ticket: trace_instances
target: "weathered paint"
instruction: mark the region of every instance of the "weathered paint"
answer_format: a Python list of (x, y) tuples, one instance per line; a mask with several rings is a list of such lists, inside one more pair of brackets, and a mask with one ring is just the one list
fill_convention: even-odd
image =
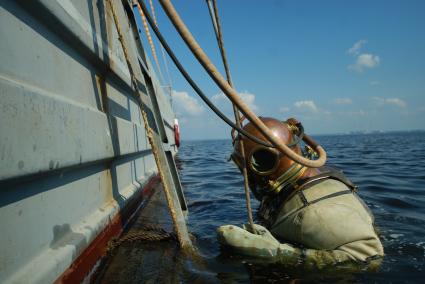
[(121, 210), (103, 230), (79, 256), (74, 262), (71, 267), (66, 270), (54, 283), (79, 283), (83, 281), (92, 270), (92, 269), (102, 256), (104, 256), (108, 248), (110, 240), (119, 236), (128, 224), (133, 221), (135, 214), (143, 205), (142, 201), (150, 198), (153, 188), (160, 182), (160, 178), (154, 175), (144, 187), (143, 194), (138, 194), (127, 206), (125, 210)]
[[(157, 169), (146, 137), (138, 101), (132, 94), (129, 74), (109, 9), (104, 1), (77, 1), (55, 0), (21, 1), (3, 0), (0, 4), (0, 223), (2, 230), (0, 237), (0, 283), (47, 283), (57, 280), (105, 229), (117, 215), (140, 191), (149, 178), (156, 175)], [(168, 143), (163, 144), (163, 148), (174, 153), (176, 149), (171, 128), (174, 116), (168, 100), (164, 95), (139, 42), (132, 21), (131, 9), (124, 10), (125, 5), (116, 5), (118, 15), (127, 28), (125, 32), (132, 52), (140, 62), (137, 79), (142, 86), (145, 82), (142, 71), (151, 79), (160, 111), (159, 117), (163, 120)], [(143, 100), (149, 109), (152, 105), (147, 93)]]

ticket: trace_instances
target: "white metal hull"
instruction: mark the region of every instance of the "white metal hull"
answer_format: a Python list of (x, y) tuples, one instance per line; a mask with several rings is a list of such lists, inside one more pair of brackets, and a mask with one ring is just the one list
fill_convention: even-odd
[[(0, 10), (0, 250), (0, 283), (47, 283), (56, 281), (111, 223), (133, 198), (140, 200), (140, 190), (158, 172), (145, 132), (138, 103), (132, 96), (129, 74), (106, 1), (70, 1), (62, 0), (28, 1), (8, 1), (1, 1)], [(174, 136), (172, 129), (174, 114), (153, 73), (132, 29), (131, 16), (127, 17), (123, 7), (118, 0), (116, 6), (120, 20), (126, 22), (128, 40), (131, 44), (131, 52), (137, 57), (151, 81), (163, 120), (168, 143), (164, 143), (165, 150), (175, 153)], [(140, 82), (146, 86), (145, 77), (139, 77)]]

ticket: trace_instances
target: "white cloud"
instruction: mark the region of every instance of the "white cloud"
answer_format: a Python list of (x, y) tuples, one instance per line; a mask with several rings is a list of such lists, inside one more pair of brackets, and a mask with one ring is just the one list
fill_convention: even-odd
[(246, 91), (245, 92), (239, 93), (239, 95), (246, 104), (250, 107), (252, 111), (256, 111), (258, 110), (258, 106), (255, 103), (255, 95)]
[(378, 66), (380, 62), (380, 57), (376, 55), (365, 53), (357, 56), (357, 60), (356, 60), (355, 64), (351, 65), (348, 66), (349, 69), (359, 72), (361, 72), (365, 69), (370, 68), (368, 69), (374, 68)]
[(313, 112), (317, 112), (319, 110), (314, 102), (315, 101), (309, 100), (306, 100), (302, 101), (298, 101), (294, 103), (294, 105), (297, 109), (307, 111)]
[(379, 105), (381, 106), (384, 105), (391, 105), (396, 106), (401, 108), (405, 108), (407, 107), (407, 103), (403, 100), (399, 98), (388, 98), (376, 97), (371, 98)]
[(388, 98), (387, 100), (386, 98), (386, 103), (389, 104), (395, 105), (400, 107), (405, 108), (407, 105), (408, 104), (404, 101), (398, 98)]
[(336, 98), (334, 101), (335, 104), (342, 105), (352, 104), (352, 100), (349, 98)]
[(373, 86), (380, 85), (380, 82), (378, 81), (371, 81), (370, 84), (371, 85)]
[(196, 116), (202, 114), (204, 111), (204, 107), (194, 98), (190, 96), (189, 96), (187, 92), (182, 92), (173, 90), (172, 93), (173, 103), (176, 109), (176, 113), (182, 115), (187, 115)]
[(367, 42), (368, 41), (363, 39), (358, 41), (352, 46), (352, 47), (347, 50), (347, 53), (355, 55), (358, 55), (360, 51), (360, 50)]
[(221, 100), (225, 100), (228, 98), (222, 93), (218, 93), (220, 94), (213, 95), (211, 99), (213, 101), (217, 103), (218, 102), (223, 101)]
[[(259, 109), (255, 102), (255, 95), (246, 91), (245, 91), (238, 93), (238, 94), (242, 100), (246, 103), (251, 110), (255, 112)], [(229, 99), (222, 93), (213, 96), (212, 99), (213, 102), (219, 105), (223, 105), (223, 103), (226, 103), (226, 105), (231, 106), (231, 103)]]

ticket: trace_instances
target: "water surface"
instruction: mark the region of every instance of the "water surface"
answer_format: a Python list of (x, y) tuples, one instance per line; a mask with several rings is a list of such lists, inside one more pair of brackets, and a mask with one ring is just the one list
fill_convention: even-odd
[[(222, 253), (216, 238), (216, 228), (225, 224), (239, 225), (247, 222), (242, 178), (237, 168), (228, 159), (232, 149), (230, 140), (186, 141), (182, 144), (178, 157), (178, 163), (190, 213), (188, 221), (190, 230), (197, 238), (197, 243), (206, 264), (204, 269), (192, 271), (194, 280), (196, 274), (202, 275), (201, 279), (213, 282), (271, 282), (295, 279), (318, 282), (340, 281), (347, 282), (422, 282), (425, 275), (425, 155), (425, 132), (401, 133), (357, 135), (323, 136), (316, 137), (328, 152), (328, 164), (339, 167), (360, 187), (359, 194), (374, 213), (376, 222), (385, 251), (385, 258), (379, 272), (335, 273), (320, 271), (304, 271), (299, 268), (276, 267), (259, 264), (253, 261), (228, 252)], [(258, 207), (258, 202), (253, 200), (254, 215)]]

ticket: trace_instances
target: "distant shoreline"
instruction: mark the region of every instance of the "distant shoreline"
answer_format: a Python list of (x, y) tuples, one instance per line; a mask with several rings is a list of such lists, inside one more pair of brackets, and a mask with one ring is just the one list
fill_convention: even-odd
[[(351, 136), (360, 135), (375, 135), (396, 134), (403, 134), (410, 133), (408, 134), (421, 133), (425, 133), (425, 130), (417, 129), (415, 130), (400, 130), (384, 131), (380, 130), (368, 131), (352, 131), (344, 133), (340, 133), (318, 134), (312, 134), (310, 135), (314, 137), (335, 136), (346, 136), (353, 135)], [(203, 141), (219, 141), (230, 140), (230, 138), (208, 138), (206, 139), (182, 139), (182, 142)]]

